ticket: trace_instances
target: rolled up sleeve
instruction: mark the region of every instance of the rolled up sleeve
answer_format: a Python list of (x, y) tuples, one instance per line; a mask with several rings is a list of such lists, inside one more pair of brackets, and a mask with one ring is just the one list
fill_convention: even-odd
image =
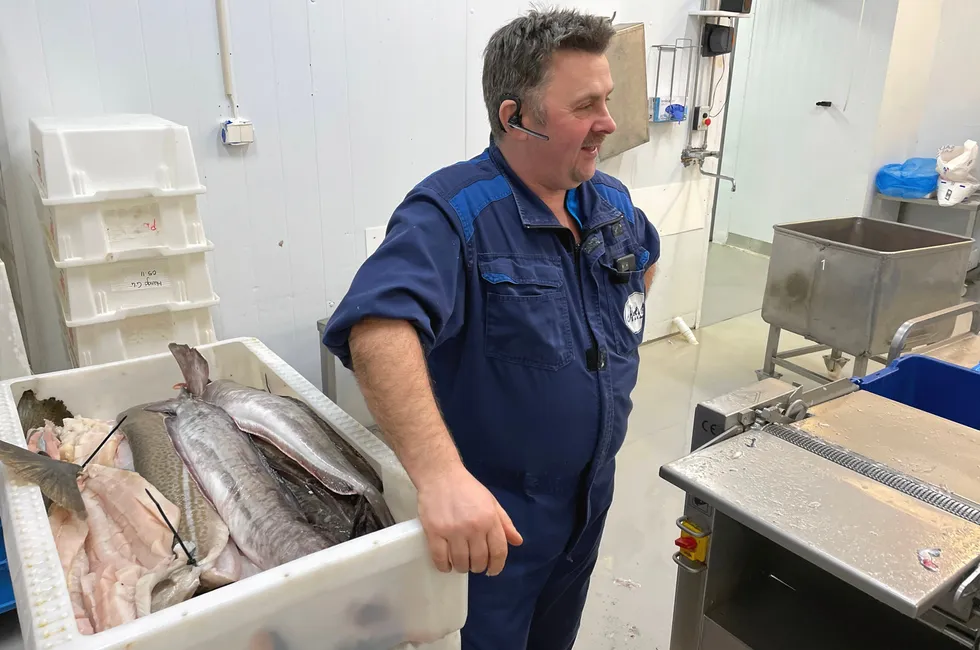
[(350, 288), (325, 328), (323, 342), (347, 368), (352, 367), (349, 340), (351, 329), (360, 321), (371, 318), (409, 321), (414, 326), (427, 352), (457, 331), (460, 327), (457, 306), (463, 302), (465, 259), (462, 238), (450, 207), (436, 192), (423, 188), (415, 188), (393, 214), (382, 245), (365, 261), (356, 274)]
[(640, 244), (647, 254), (645, 259), (640, 260), (640, 264), (641, 270), (646, 270), (652, 265), (659, 261), (661, 248), (660, 243), (660, 237), (658, 232), (642, 211), (634, 206), (636, 236)]

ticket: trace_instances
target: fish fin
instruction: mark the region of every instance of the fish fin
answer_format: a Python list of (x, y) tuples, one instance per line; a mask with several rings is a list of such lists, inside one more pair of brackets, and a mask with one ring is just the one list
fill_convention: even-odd
[(392, 526), (396, 523), (381, 492), (371, 486), (362, 493), (364, 498), (370, 506), (382, 527)]
[(209, 367), (206, 360), (199, 351), (184, 344), (170, 343), (169, 348), (178, 364), (186, 382), (189, 392), (196, 397), (200, 397), (209, 381)]
[(384, 527), (380, 519), (365, 497), (361, 496), (357, 499), (351, 519), (352, 526), (351, 533), (351, 539), (355, 538), (378, 531)]
[(22, 427), (26, 432), (32, 429), (44, 426), (44, 420), (49, 420), (58, 426), (63, 426), (64, 419), (74, 417), (62, 401), (52, 397), (42, 400), (38, 400), (33, 390), (26, 390), (18, 401), (17, 408)]
[(43, 494), (57, 504), (79, 514), (83, 519), (86, 515), (85, 506), (77, 482), (77, 478), (81, 470), (80, 466), (36, 454), (15, 445), (0, 441), (0, 461), (16, 477), (39, 486)]
[(178, 407), (181, 401), (180, 397), (152, 403), (143, 406), (143, 410), (150, 412), (166, 414), (167, 415), (175, 415)]

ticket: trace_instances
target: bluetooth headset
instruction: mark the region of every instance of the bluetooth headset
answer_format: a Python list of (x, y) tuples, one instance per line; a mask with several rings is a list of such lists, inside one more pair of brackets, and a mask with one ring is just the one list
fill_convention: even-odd
[(507, 120), (507, 125), (530, 136), (546, 141), (550, 140), (548, 136), (539, 132), (524, 127), (522, 123), (522, 106), (521, 101), (517, 96), (510, 94), (503, 95), (502, 101), (510, 100), (515, 102), (516, 106), (515, 113)]

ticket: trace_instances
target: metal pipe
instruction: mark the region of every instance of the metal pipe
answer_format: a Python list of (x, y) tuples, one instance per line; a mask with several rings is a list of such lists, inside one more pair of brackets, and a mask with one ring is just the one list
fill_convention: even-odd
[[(728, 102), (725, 107), (719, 145), (719, 153), (717, 161), (717, 168), (720, 173), (725, 145), (725, 141), (730, 111), (730, 103), (734, 73), (735, 55), (737, 48), (737, 44), (729, 55), (728, 68), (728, 78), (726, 86), (726, 102)], [(719, 194), (719, 188), (716, 182), (713, 197), (709, 230), (709, 241), (713, 241), (714, 231)], [(733, 20), (734, 26), (734, 43), (738, 44), (738, 30), (740, 22), (737, 18)]]
[(233, 73), (231, 59), (231, 52), (228, 17), (227, 0), (215, 0), (218, 31), (219, 48), (221, 61), (224, 91), (231, 104), (233, 116), (239, 118), (238, 106), (233, 85)]
[(703, 170), (702, 166), (699, 171), (702, 175), (716, 178), (720, 180), (725, 180), (729, 181), (732, 185), (732, 192), (736, 192), (736, 183), (734, 178), (729, 176), (723, 175), (719, 173), (707, 172)]

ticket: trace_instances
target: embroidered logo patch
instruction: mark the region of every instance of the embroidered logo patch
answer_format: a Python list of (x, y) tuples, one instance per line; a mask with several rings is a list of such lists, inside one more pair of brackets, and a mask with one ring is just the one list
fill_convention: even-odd
[(640, 333), (643, 327), (645, 312), (645, 299), (644, 294), (637, 292), (633, 292), (628, 298), (624, 307), (623, 317), (628, 328), (635, 334)]

